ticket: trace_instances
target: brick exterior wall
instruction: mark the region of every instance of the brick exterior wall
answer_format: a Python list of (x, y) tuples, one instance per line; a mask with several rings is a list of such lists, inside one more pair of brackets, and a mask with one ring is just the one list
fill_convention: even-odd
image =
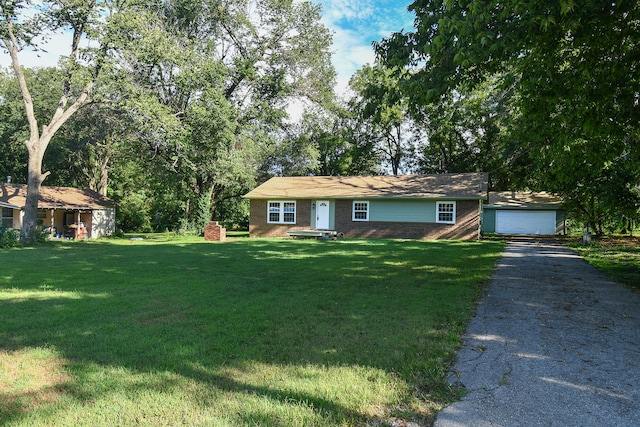
[[(335, 230), (350, 238), (398, 238), (421, 239), (461, 239), (470, 240), (479, 238), (480, 216), (479, 200), (456, 200), (456, 224), (401, 222), (353, 222), (351, 212), (353, 200), (335, 200)], [(311, 229), (310, 218), (311, 200), (297, 200), (296, 225), (272, 224), (267, 223), (267, 200), (252, 199), (250, 203), (250, 237), (287, 237), (286, 231)]]
[(273, 224), (267, 223), (267, 200), (253, 199), (250, 202), (250, 221), (249, 232), (251, 237), (288, 237), (286, 231), (305, 230), (309, 230), (311, 227), (310, 223), (311, 211), (311, 200), (296, 200), (296, 225), (278, 224)]
[(355, 222), (351, 219), (352, 200), (336, 200), (336, 230), (343, 233), (345, 237), (358, 238), (398, 238), (421, 239), (461, 239), (470, 240), (479, 238), (480, 215), (479, 210), (479, 200), (456, 201), (456, 224), (401, 222), (375, 222), (371, 221)]

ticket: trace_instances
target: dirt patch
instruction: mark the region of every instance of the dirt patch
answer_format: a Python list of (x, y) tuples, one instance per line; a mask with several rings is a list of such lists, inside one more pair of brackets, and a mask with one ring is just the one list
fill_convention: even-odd
[(618, 249), (622, 248), (627, 249), (640, 249), (640, 236), (616, 236), (612, 237), (604, 237), (594, 238), (591, 242), (600, 244), (602, 248), (607, 249)]
[(70, 382), (70, 377), (66, 374), (64, 360), (50, 351), (39, 349), (24, 349), (12, 352), (0, 351), (0, 415), (32, 411), (57, 402), (64, 394), (64, 384)]

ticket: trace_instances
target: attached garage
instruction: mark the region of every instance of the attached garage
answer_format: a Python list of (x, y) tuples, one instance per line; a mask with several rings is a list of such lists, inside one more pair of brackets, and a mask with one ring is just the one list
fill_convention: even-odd
[(545, 235), (566, 234), (565, 222), (566, 216), (560, 199), (553, 195), (543, 192), (490, 192), (488, 202), (483, 207), (482, 230), (486, 233), (492, 233), (514, 235)]

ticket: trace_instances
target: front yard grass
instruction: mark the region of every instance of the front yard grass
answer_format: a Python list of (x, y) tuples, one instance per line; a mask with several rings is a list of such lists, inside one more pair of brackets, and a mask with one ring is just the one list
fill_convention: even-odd
[(167, 238), (86, 242), (60, 242), (0, 251), (0, 425), (23, 426), (76, 425), (338, 426), (389, 425), (396, 420), (412, 420), (422, 425), (429, 424), (437, 410), (460, 395), (443, 381), (477, 299), (504, 247), (501, 242), (437, 242), (381, 240), (346, 240), (334, 241), (243, 239), (215, 244), (192, 238), (178, 240)]
[(590, 246), (583, 246), (579, 244), (574, 244), (570, 246), (579, 253), (586, 261), (605, 272), (612, 278), (618, 282), (632, 289), (636, 292), (640, 292), (640, 238), (628, 236), (618, 237), (594, 238)]

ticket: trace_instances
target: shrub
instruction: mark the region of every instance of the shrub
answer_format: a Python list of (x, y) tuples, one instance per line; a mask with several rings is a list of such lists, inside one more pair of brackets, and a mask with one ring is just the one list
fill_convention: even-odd
[(8, 248), (17, 246), (19, 242), (20, 234), (19, 230), (12, 229), (0, 228), (0, 248)]
[(34, 235), (34, 241), (38, 243), (42, 243), (48, 241), (51, 237), (51, 233), (49, 229), (41, 227), (38, 227)]

